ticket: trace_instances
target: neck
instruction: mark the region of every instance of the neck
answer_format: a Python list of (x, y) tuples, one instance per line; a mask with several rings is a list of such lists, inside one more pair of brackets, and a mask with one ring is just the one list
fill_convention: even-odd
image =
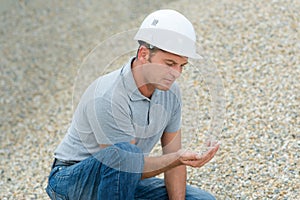
[(131, 68), (132, 70), (133, 77), (138, 88), (142, 95), (143, 95), (146, 97), (151, 98), (151, 97), (154, 92), (155, 88), (152, 84), (148, 83), (147, 82), (143, 73), (142, 64), (141, 62), (136, 59), (132, 62)]

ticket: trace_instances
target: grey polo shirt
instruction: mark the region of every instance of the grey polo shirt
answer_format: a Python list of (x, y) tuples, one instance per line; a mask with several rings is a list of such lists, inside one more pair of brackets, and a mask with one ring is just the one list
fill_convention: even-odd
[(131, 58), (128, 63), (120, 69), (100, 77), (93, 82), (84, 93), (73, 116), (72, 122), (65, 137), (55, 151), (55, 157), (64, 160), (82, 160), (99, 151), (99, 144), (113, 144), (121, 142), (129, 142), (134, 138), (136, 141), (136, 145), (147, 155), (159, 140), (164, 132), (170, 133), (175, 132), (180, 129), (181, 121), (181, 97), (178, 85), (175, 82), (168, 91), (163, 91), (156, 89), (150, 99), (142, 95), (136, 86), (131, 69), (131, 64), (134, 58)]

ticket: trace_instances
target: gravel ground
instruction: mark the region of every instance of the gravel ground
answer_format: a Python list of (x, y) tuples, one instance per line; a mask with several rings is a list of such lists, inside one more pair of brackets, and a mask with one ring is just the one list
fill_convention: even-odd
[[(299, 114), (300, 94), (300, 0), (270, 0), (262, 1), (256, 0), (182, 1), (150, 1), (85, 1), (80, 3), (76, 1), (49, 1), (19, 0), (1, 5), (0, 16), (0, 43), (1, 75), (0, 144), (0, 199), (47, 199), (45, 188), (54, 150), (64, 135), (71, 119), (76, 95), (80, 95), (81, 85), (86, 84), (99, 74), (112, 69), (125, 61), (130, 55), (134, 55), (133, 49), (123, 51), (115, 46), (126, 46), (130, 38), (126, 40), (108, 39), (113, 35), (123, 32), (119, 38), (132, 34), (129, 30), (137, 28), (145, 15), (159, 8), (171, 8), (181, 11), (195, 24), (202, 56), (206, 59), (198, 65), (207, 67), (199, 69), (197, 64), (192, 63), (187, 67), (179, 81), (183, 91), (184, 108), (183, 129), (185, 148), (199, 149), (208, 134), (222, 142), (221, 148), (216, 157), (207, 165), (199, 169), (189, 169), (188, 182), (199, 186), (214, 193), (218, 199), (299, 199), (300, 153), (300, 118)], [(89, 68), (95, 61), (105, 65), (96, 73)], [(98, 52), (103, 55), (101, 60), (93, 60), (93, 54)], [(210, 69), (216, 75), (206, 76), (209, 72), (201, 69)], [(113, 52), (124, 52), (117, 57)], [(99, 44), (98, 51), (91, 51)]]

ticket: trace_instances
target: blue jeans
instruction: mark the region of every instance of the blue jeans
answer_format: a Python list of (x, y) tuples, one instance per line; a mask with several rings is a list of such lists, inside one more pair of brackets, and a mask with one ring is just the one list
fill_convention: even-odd
[[(118, 143), (118, 144), (104, 148), (94, 155), (76, 164), (69, 166), (57, 166), (53, 168), (50, 174), (48, 184), (46, 190), (50, 198), (54, 200), (78, 200), (91, 200), (95, 199), (102, 200), (148, 200), (157, 199), (161, 200), (168, 199), (168, 195), (166, 189), (163, 179), (155, 178), (141, 179), (144, 162), (143, 154), (137, 146), (127, 143)], [(186, 199), (215, 199), (212, 195), (195, 187), (187, 186), (186, 191)]]

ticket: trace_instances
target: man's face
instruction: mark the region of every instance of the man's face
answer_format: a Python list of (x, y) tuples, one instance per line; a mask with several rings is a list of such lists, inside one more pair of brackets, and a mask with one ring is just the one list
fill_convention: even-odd
[(156, 88), (164, 91), (170, 89), (171, 86), (177, 78), (181, 75), (183, 66), (188, 63), (188, 59), (185, 57), (179, 56), (174, 54), (159, 50), (156, 51), (156, 52), (150, 55), (147, 63), (143, 65), (143, 74), (146, 80), (146, 82), (150, 84)]

